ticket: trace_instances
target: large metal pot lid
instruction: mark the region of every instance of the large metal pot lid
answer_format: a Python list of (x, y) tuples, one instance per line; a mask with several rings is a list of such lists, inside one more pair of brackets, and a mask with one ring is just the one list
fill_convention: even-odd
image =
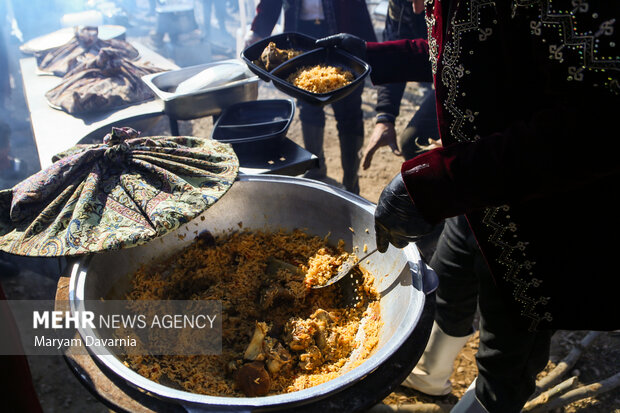
[[(52, 49), (60, 47), (71, 41), (75, 37), (76, 27), (66, 27), (56, 31), (34, 38), (21, 45), (20, 49), (23, 53), (30, 54), (34, 54), (48, 51)], [(98, 27), (98, 36), (100, 40), (105, 40), (116, 39), (125, 40), (126, 28), (119, 25), (102, 25)], [(77, 27), (78, 31), (81, 27)]]
[(201, 214), (225, 194), (237, 177), (239, 166), (238, 160), (231, 146), (211, 139), (186, 136), (166, 136), (140, 137), (138, 132), (130, 128), (112, 128), (112, 132), (104, 137), (102, 144), (79, 145), (55, 157), (56, 161), (49, 167), (19, 183), (11, 189), (0, 191), (0, 250), (17, 255), (45, 257), (72, 256), (138, 246), (174, 230)]

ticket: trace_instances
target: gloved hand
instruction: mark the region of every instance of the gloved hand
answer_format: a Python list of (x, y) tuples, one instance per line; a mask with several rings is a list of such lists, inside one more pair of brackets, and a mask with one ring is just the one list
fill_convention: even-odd
[(328, 48), (331, 47), (337, 47), (363, 60), (366, 58), (366, 41), (354, 35), (344, 33), (340, 33), (319, 39), (315, 42), (316, 46)]
[(383, 253), (388, 249), (389, 243), (393, 244), (396, 248), (404, 248), (409, 243), (417, 240), (433, 231), (435, 224), (429, 222), (422, 217), (409, 196), (400, 173), (398, 173), (382, 192), (375, 213), (375, 226), (376, 242), (378, 250)]

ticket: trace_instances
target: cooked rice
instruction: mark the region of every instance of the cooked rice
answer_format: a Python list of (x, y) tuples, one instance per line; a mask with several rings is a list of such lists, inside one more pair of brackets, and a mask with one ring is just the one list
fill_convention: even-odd
[[(158, 382), (163, 379), (167, 385), (172, 382), (181, 389), (195, 393), (226, 396), (245, 396), (235, 385), (231, 364), (240, 365), (257, 325), (266, 323), (271, 337), (287, 347), (293, 360), (290, 367), (271, 377), (270, 395), (301, 390), (330, 380), (363, 363), (377, 346), (380, 327), (379, 298), (374, 286), (374, 278), (363, 270), (359, 275), (361, 280), (357, 290), (359, 300), (355, 305), (346, 307), (341, 304), (342, 298), (337, 285), (317, 290), (310, 289), (308, 277), (331, 277), (341, 263), (349, 257), (341, 240), (336, 248), (327, 245), (326, 239), (310, 236), (301, 231), (272, 233), (243, 231), (217, 237), (214, 241), (198, 240), (171, 258), (140, 268), (134, 275), (132, 288), (125, 298), (133, 300), (222, 300), (222, 354), (202, 356), (128, 356), (125, 360), (126, 365), (145, 377)], [(277, 276), (266, 274), (269, 256), (294, 264), (302, 271), (277, 270)], [(286, 291), (288, 298), (265, 308), (265, 291), (274, 284)], [(291, 348), (296, 339), (307, 342), (300, 351)], [(320, 345), (316, 330), (321, 329), (328, 345)], [(317, 316), (327, 311), (328, 323)], [(355, 340), (358, 334), (363, 334), (363, 340)], [(357, 355), (350, 359), (353, 350)]]
[(354, 80), (354, 76), (352, 72), (339, 67), (320, 65), (314, 66), (306, 66), (299, 69), (288, 77), (287, 81), (297, 87), (313, 93), (326, 93), (340, 88), (349, 84)]

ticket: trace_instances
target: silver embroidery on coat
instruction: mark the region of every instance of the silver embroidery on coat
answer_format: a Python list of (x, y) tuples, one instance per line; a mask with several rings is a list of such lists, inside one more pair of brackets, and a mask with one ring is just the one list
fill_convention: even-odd
[[(504, 206), (497, 208), (487, 208), (482, 222), (491, 232), (489, 242), (500, 250), (495, 262), (506, 271), (499, 276), (513, 285), (513, 298), (521, 308), (521, 315), (531, 320), (530, 329), (534, 330), (542, 320), (551, 321), (553, 316), (548, 312), (540, 312), (541, 308), (549, 303), (549, 297), (535, 296), (531, 289), (540, 286), (542, 280), (534, 276), (535, 262), (528, 259), (527, 252), (528, 243), (518, 238), (518, 229), (516, 223), (499, 217), (509, 217), (510, 207)], [(465, 107), (456, 100), (464, 94), (459, 94), (460, 82), (465, 82), (463, 59), (465, 53), (473, 54), (475, 50), (464, 50), (462, 43), (464, 34), (477, 33), (478, 43), (486, 42), (493, 34), (493, 28), (480, 25), (485, 23), (489, 26), (491, 22), (481, 22), (480, 13), (484, 7), (495, 7), (495, 2), (482, 0), (469, 0), (469, 15), (464, 19), (457, 21), (452, 17), (450, 29), (445, 38), (441, 58), (441, 81), (447, 91), (443, 106), (452, 117), (449, 129), (451, 136), (458, 141), (473, 141), (480, 138), (478, 134), (473, 135), (463, 131), (463, 126), (467, 123), (475, 125), (478, 112)], [(467, 7), (467, 2), (463, 1), (458, 5)]]
[(600, 23), (596, 31), (580, 31), (579, 17), (589, 12), (591, 17), (598, 17), (597, 12), (593, 12), (588, 1), (584, 0), (571, 0), (572, 9), (562, 10), (554, 10), (550, 0), (514, 0), (512, 7), (514, 18), (518, 13), (520, 9), (539, 8), (539, 14), (529, 22), (532, 33), (542, 41), (546, 41), (542, 28), (551, 31), (559, 38), (559, 44), (552, 44), (548, 46), (549, 58), (560, 63), (565, 63), (565, 56), (564, 52), (570, 50), (574, 58), (570, 65), (566, 67), (568, 81), (581, 82), (585, 80), (584, 74), (591, 72), (604, 72), (613, 73), (601, 85), (615, 94), (620, 94), (620, 87), (617, 79), (620, 74), (620, 58), (617, 53), (613, 55), (604, 55), (599, 51), (604, 43), (612, 48), (616, 46), (610, 36), (614, 35), (616, 19), (612, 18)]
[[(510, 221), (510, 209), (508, 205), (494, 208), (487, 208), (482, 221), (492, 233), (489, 237), (489, 242), (501, 250), (500, 254), (495, 259), (496, 263), (501, 265), (505, 270), (502, 277), (513, 285), (513, 299), (521, 306), (521, 315), (529, 319), (530, 323), (529, 330), (535, 331), (540, 322), (544, 320), (549, 322), (553, 320), (551, 313), (547, 312), (540, 313), (538, 309), (548, 304), (550, 298), (539, 295), (535, 297), (530, 290), (540, 286), (544, 280), (534, 277), (534, 270), (536, 262), (529, 260), (526, 253), (528, 243), (524, 241), (518, 241), (517, 227), (516, 223)], [(508, 241), (512, 234), (513, 241)]]
[(464, 109), (457, 103), (460, 78), (463, 78), (464, 67), (461, 60), (463, 54), (462, 39), (466, 33), (478, 33), (478, 41), (486, 41), (493, 33), (492, 28), (480, 26), (480, 10), (485, 7), (494, 7), (494, 1), (480, 0), (470, 0), (469, 5), (469, 15), (462, 21), (457, 21), (453, 16), (450, 25), (450, 30), (446, 37), (443, 48), (441, 59), (442, 64), (441, 73), (441, 80), (447, 91), (444, 107), (453, 117), (449, 127), (451, 135), (458, 141), (473, 141), (473, 136), (462, 131), (463, 123), (468, 120), (468, 113), (478, 112), (469, 108)]

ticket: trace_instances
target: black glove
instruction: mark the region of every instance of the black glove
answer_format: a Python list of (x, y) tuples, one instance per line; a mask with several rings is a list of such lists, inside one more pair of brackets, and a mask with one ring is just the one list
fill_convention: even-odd
[(331, 47), (338, 47), (359, 58), (365, 61), (366, 55), (366, 41), (354, 35), (344, 33), (340, 33), (319, 39), (315, 42), (316, 46), (328, 48)]
[(435, 224), (429, 222), (422, 217), (409, 196), (400, 172), (395, 177), (384, 189), (381, 194), (375, 213), (375, 226), (376, 242), (378, 250), (383, 253), (388, 249), (389, 243), (391, 243), (398, 248), (404, 248), (409, 243), (417, 240), (433, 231)]

